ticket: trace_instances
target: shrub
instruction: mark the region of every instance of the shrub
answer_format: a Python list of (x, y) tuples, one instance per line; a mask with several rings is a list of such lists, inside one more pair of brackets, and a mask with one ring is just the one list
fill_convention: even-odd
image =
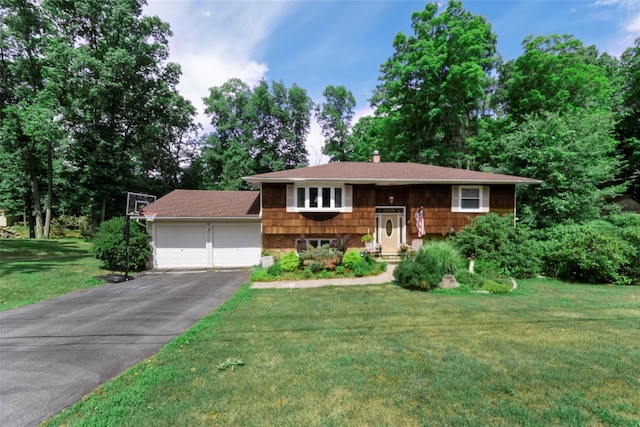
[[(101, 225), (93, 240), (93, 248), (96, 258), (104, 262), (108, 269), (113, 270), (123, 270), (126, 262), (126, 244), (124, 233), (125, 218), (121, 217), (117, 217), (104, 222)], [(129, 246), (129, 269), (133, 271), (138, 271), (143, 270), (146, 266), (151, 249), (148, 243), (148, 237), (144, 228), (135, 221), (130, 221)]]
[(287, 272), (293, 272), (299, 267), (300, 263), (300, 259), (294, 251), (290, 251), (283, 255), (280, 264), (283, 270)]
[(274, 277), (268, 273), (267, 269), (263, 269), (261, 268), (252, 272), (250, 279), (251, 281), (256, 282), (266, 282), (274, 280)]
[(454, 274), (459, 271), (464, 267), (464, 261), (456, 250), (447, 242), (434, 242), (423, 247), (417, 254), (415, 258), (403, 259), (399, 264), (394, 271), (394, 277), (399, 285), (406, 288), (424, 290), (429, 290), (438, 286), (445, 274)]
[(306, 261), (316, 262), (321, 264), (323, 269), (334, 270), (337, 265), (339, 264), (343, 257), (343, 253), (335, 248), (331, 248), (330, 245), (325, 244), (317, 248), (312, 247), (300, 253), (300, 258), (303, 262)]
[(459, 283), (471, 289), (478, 289), (482, 287), (487, 280), (482, 274), (472, 273), (467, 270), (460, 270), (454, 274), (454, 275)]
[(454, 274), (466, 265), (457, 249), (449, 242), (443, 241), (435, 241), (429, 243), (421, 249), (426, 252), (432, 260), (432, 262), (437, 263), (444, 274)]
[(367, 260), (363, 258), (354, 264), (353, 268), (353, 272), (356, 277), (363, 277), (371, 273), (373, 268), (373, 267)]
[(463, 255), (480, 261), (491, 262), (501, 275), (522, 278), (533, 277), (539, 274), (543, 268), (543, 264), (540, 254), (541, 247), (534, 238), (532, 233), (524, 224), (514, 227), (513, 216), (503, 216), (493, 213), (475, 218), (471, 223), (452, 238), (453, 245), (461, 251)]
[(344, 256), (342, 259), (342, 265), (346, 268), (353, 270), (355, 264), (360, 261), (362, 260), (362, 256), (361, 256), (359, 251), (348, 251)]
[(50, 237), (56, 238), (63, 237), (75, 237), (79, 236), (85, 238), (90, 238), (93, 234), (93, 229), (91, 224), (87, 217), (81, 216), (61, 215), (52, 219), (51, 226)]
[(323, 264), (317, 261), (313, 261), (307, 266), (312, 273), (317, 273), (323, 270)]
[(603, 283), (626, 284), (638, 283), (640, 279), (637, 268), (634, 264), (638, 258), (638, 248), (633, 245), (633, 227), (630, 232), (606, 221), (597, 220), (578, 225), (560, 225), (547, 230), (545, 265), (548, 274), (564, 280), (592, 283)]
[(283, 274), (283, 268), (281, 262), (277, 262), (267, 268), (267, 272), (270, 276), (277, 277)]
[(488, 280), (483, 284), (482, 289), (490, 293), (495, 294), (505, 294), (511, 292), (512, 285), (508, 283), (504, 282), (500, 282), (492, 280)]

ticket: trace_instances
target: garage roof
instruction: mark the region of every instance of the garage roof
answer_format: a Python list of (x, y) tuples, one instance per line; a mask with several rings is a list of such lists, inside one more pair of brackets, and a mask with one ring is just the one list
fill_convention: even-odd
[(259, 191), (224, 191), (202, 190), (175, 190), (170, 193), (158, 199), (155, 208), (158, 218), (258, 218), (260, 212)]

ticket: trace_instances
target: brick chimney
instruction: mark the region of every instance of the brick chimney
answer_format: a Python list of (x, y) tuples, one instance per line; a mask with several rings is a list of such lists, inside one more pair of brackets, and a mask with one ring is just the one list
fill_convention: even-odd
[(379, 163), (381, 160), (381, 158), (378, 150), (376, 150), (373, 152), (372, 161), (375, 163)]

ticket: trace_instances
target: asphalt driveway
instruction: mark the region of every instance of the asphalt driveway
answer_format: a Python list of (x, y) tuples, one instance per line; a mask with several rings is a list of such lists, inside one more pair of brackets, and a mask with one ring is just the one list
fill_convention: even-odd
[(21, 308), (0, 312), (0, 426), (7, 427), (35, 425), (49, 418), (124, 370), (152, 355), (168, 342), (186, 330), (229, 298), (250, 276), (245, 271), (223, 271), (219, 272), (187, 272), (144, 275), (128, 282), (103, 285)]

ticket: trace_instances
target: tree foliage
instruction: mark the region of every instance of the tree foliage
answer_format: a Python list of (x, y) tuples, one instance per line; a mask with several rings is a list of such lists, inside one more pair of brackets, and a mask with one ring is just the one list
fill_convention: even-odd
[(243, 189), (246, 185), (241, 178), (248, 175), (283, 170), (307, 164), (307, 156), (305, 144), (310, 126), (312, 102), (306, 91), (294, 84), (290, 89), (281, 82), (274, 82), (270, 85), (263, 79), (254, 89), (238, 79), (231, 79), (218, 87), (212, 87), (208, 97), (204, 98), (207, 113), (215, 130), (205, 138), (200, 167), (204, 170), (203, 180), (194, 184), (199, 188), (222, 189), (228, 190)]
[(178, 65), (167, 62), (169, 26), (155, 17), (142, 16), (142, 1), (118, 0), (80, 0), (72, 2), (60, 0), (1, 0), (0, 6), (0, 116), (2, 120), (0, 162), (17, 163), (15, 168), (3, 171), (3, 181), (7, 178), (15, 183), (2, 198), (5, 205), (35, 216), (35, 235), (48, 236), (48, 225), (53, 214), (86, 214), (95, 220), (120, 212), (126, 190), (163, 193), (177, 186), (184, 165), (194, 154), (195, 108), (177, 93), (176, 87), (181, 73)]
[(412, 17), (413, 36), (398, 33), (393, 42), (395, 52), (381, 67), (380, 83), (371, 101), (377, 115), (386, 119), (386, 150), (393, 161), (415, 161), (452, 166), (459, 165), (465, 151), (465, 139), (473, 133), (478, 119), (483, 113), (485, 99), (492, 84), (491, 74), (498, 60), (496, 49), (496, 36), (485, 18), (471, 13), (463, 8), (461, 2), (451, 0), (444, 11), (438, 14), (438, 4), (428, 3), (423, 11), (415, 12)]
[(513, 125), (508, 133), (502, 136), (499, 142), (500, 152), (498, 156), (504, 172), (542, 180), (542, 184), (523, 189), (519, 195), (520, 202), (532, 211), (538, 226), (545, 226), (572, 221), (577, 222), (598, 218), (605, 210), (611, 199), (623, 191), (624, 187), (613, 182), (620, 162), (615, 155), (616, 142), (613, 137), (614, 123), (609, 114), (587, 110), (564, 113), (550, 112), (530, 116), (522, 123)]
[(355, 98), (352, 93), (343, 86), (336, 86), (328, 85), (324, 91), (325, 102), (320, 104), (316, 108), (316, 113), (317, 119), (320, 125), (325, 142), (322, 151), (322, 153), (330, 157), (332, 161), (349, 161), (353, 156), (355, 148), (351, 145), (352, 141), (349, 137), (351, 129), (351, 122), (353, 118), (356, 103)]

